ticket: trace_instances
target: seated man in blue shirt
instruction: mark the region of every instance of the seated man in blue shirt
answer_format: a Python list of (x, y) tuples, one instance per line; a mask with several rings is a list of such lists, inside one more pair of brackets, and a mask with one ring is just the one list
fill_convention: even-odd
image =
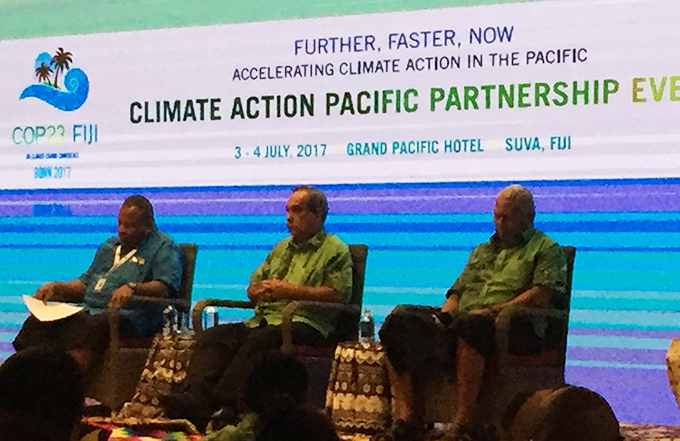
[(45, 302), (53, 298), (84, 303), (84, 310), (67, 318), (51, 322), (42, 322), (32, 316), (27, 319), (13, 343), (16, 351), (35, 346), (45, 346), (69, 352), (84, 369), (88, 369), (94, 360), (105, 351), (109, 338), (109, 329), (107, 311), (109, 307), (120, 308), (120, 332), (123, 337), (152, 336), (162, 328), (162, 309), (156, 305), (142, 305), (127, 301), (133, 295), (163, 298), (175, 293), (180, 287), (182, 269), (179, 247), (172, 239), (156, 228), (152, 204), (144, 197), (136, 195), (127, 198), (121, 206), (118, 216), (118, 236), (109, 239), (100, 246), (89, 269), (77, 279), (67, 282), (50, 282), (40, 287), (33, 296)]

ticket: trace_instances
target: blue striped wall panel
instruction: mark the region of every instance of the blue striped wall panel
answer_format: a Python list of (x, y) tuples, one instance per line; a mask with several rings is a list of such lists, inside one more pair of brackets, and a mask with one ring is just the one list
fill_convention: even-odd
[[(559, 181), (526, 183), (535, 194), (538, 213), (535, 225), (562, 243), (577, 246), (568, 355), (568, 380), (594, 389), (605, 395), (621, 420), (680, 425), (680, 419), (665, 377), (664, 356), (671, 337), (680, 336), (680, 180), (619, 180), (615, 181)], [(148, 196), (156, 206), (158, 226), (179, 241), (199, 244), (194, 300), (204, 297), (244, 298), (249, 275), (264, 258), (273, 244), (286, 236), (284, 209), (289, 187), (232, 187), (228, 188), (98, 189), (48, 191), (0, 191), (0, 359), (12, 354), (11, 341), (27, 315), (19, 295), (33, 292), (42, 282), (75, 278), (86, 269), (99, 243), (115, 233), (117, 208), (125, 196), (138, 191)], [(495, 195), (506, 183), (435, 183), (423, 184), (338, 185), (325, 187), (332, 208), (326, 228), (350, 243), (366, 243), (370, 247), (364, 300), (379, 321), (398, 303), (441, 304), (444, 293), (462, 269), (473, 246), (488, 239), (493, 230), (491, 212)], [(239, 318), (239, 314), (222, 312), (222, 318)]]

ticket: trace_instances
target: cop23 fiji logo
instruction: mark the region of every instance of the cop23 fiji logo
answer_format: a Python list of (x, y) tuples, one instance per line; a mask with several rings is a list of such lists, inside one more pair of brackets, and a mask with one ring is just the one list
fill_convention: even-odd
[(25, 88), (22, 92), (19, 99), (34, 97), (62, 111), (73, 111), (79, 109), (87, 100), (89, 89), (89, 79), (83, 70), (71, 66), (73, 62), (73, 54), (60, 47), (53, 56), (46, 52), (40, 53), (35, 60), (34, 73), (38, 84), (33, 84)]

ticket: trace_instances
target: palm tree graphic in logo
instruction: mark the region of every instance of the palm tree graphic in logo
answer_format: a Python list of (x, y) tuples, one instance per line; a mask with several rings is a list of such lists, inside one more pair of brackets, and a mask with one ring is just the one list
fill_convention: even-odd
[[(34, 73), (38, 84), (33, 84), (25, 88), (22, 92), (19, 99), (33, 97), (43, 101), (60, 110), (67, 111), (77, 110), (85, 103), (89, 92), (89, 79), (83, 70), (72, 66), (74, 57), (71, 52), (66, 51), (60, 46), (53, 56), (46, 52), (40, 53), (35, 60)], [(58, 83), (62, 77), (63, 89)]]
[(63, 73), (64, 69), (69, 70), (71, 66), (69, 66), (73, 61), (71, 52), (65, 52), (63, 48), (59, 46), (58, 50), (52, 59), (52, 63), (55, 67), (54, 71), (55, 77), (54, 86), (59, 88), (58, 81), (59, 72)]
[(50, 77), (53, 72), (50, 66), (42, 62), (39, 67), (35, 68), (35, 74), (39, 82), (46, 82), (50, 87), (52, 84), (50, 81)]

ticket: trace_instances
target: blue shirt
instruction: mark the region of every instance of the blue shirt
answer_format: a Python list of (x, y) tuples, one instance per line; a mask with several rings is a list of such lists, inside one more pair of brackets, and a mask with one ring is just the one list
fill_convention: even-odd
[[(121, 286), (131, 282), (146, 282), (158, 280), (168, 285), (171, 293), (176, 292), (180, 287), (182, 271), (180, 248), (170, 237), (154, 228), (142, 241), (133, 256), (116, 268), (112, 270), (116, 250), (121, 243), (117, 236), (109, 239), (100, 246), (89, 269), (78, 278), (86, 287), (84, 298), (84, 309), (92, 314), (102, 313), (107, 309), (112, 293)], [(158, 306), (129, 303), (120, 310), (120, 315), (130, 320), (141, 335), (150, 336), (159, 331), (162, 325), (162, 308)], [(96, 286), (102, 284), (101, 279), (106, 279), (102, 286)], [(125, 256), (121, 251), (121, 259)]]

